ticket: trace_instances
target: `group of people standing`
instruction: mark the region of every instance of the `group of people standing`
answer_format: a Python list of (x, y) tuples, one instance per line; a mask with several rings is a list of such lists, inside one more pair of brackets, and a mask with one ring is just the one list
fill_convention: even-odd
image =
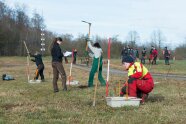
[[(149, 58), (148, 56), (147, 58), (147, 53), (146, 48), (143, 48), (143, 50), (141, 50), (141, 62), (142, 64), (146, 64), (146, 61), (144, 61), (148, 58), (149, 62), (149, 64), (157, 64), (158, 50), (153, 46), (151, 46), (151, 48), (149, 52)], [(137, 47), (136, 49), (132, 49), (132, 48), (128, 46), (126, 47), (125, 47), (122, 49), (121, 56), (123, 58), (126, 56), (130, 56), (135, 60), (133, 61), (137, 61), (139, 58), (139, 53)], [(166, 49), (168, 48), (166, 46), (163, 51), (163, 55), (165, 60), (165, 65), (169, 65), (170, 54), (170, 50)]]
[[(153, 46), (152, 46), (150, 51), (149, 64), (158, 64), (156, 62), (158, 54), (158, 50)], [(165, 61), (165, 65), (169, 65), (170, 64), (169, 61), (171, 54), (170, 50), (166, 49), (168, 48), (166, 46), (163, 51), (163, 56)]]
[(127, 46), (127, 47), (124, 46), (123, 50), (122, 48), (121, 56), (122, 60), (125, 56), (133, 56), (131, 57), (135, 60), (139, 58), (139, 53), (137, 48), (135, 49), (134, 49), (128, 45)]

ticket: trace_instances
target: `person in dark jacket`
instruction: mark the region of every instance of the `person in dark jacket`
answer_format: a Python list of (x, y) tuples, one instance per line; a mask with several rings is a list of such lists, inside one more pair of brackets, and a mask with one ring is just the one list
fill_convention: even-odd
[(141, 63), (144, 64), (145, 64), (146, 53), (146, 49), (144, 48), (141, 53), (142, 57), (141, 55)]
[(154, 46), (151, 46), (149, 58), (149, 64), (152, 64), (152, 62), (154, 58), (153, 59), (153, 54)]
[(66, 73), (63, 66), (62, 61), (63, 56), (64, 56), (59, 45), (62, 43), (62, 38), (58, 37), (59, 38), (55, 38), (51, 46), (52, 63), (53, 73), (53, 84), (54, 94), (55, 92), (59, 92), (59, 91), (57, 83), (59, 76), (59, 75), (61, 76), (63, 89), (65, 91), (67, 90), (66, 81)]
[(42, 81), (44, 81), (44, 74), (43, 73), (44, 69), (44, 65), (42, 60), (42, 56), (37, 50), (33, 56), (30, 52), (30, 56), (35, 58), (30, 60), (34, 62), (35, 62), (37, 67), (36, 72), (35, 70), (35, 75), (34, 80), (38, 80), (40, 74), (40, 76)]
[(169, 65), (169, 64), (170, 54), (171, 56), (169, 49), (168, 51), (167, 47), (165, 47), (163, 53), (165, 61), (165, 65)]
[(125, 47), (124, 46), (121, 52), (121, 59), (122, 59), (126, 56), (128, 55), (128, 49)]
[(73, 63), (74, 64), (76, 64), (77, 53), (77, 49), (74, 49), (73, 58), (74, 56)]
[(137, 48), (136, 47), (133, 51), (133, 55), (134, 61), (138, 61), (139, 57), (139, 53)]

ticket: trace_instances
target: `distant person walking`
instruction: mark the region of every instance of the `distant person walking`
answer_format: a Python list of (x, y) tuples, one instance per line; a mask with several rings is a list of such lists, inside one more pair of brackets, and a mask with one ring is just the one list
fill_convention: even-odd
[(163, 53), (165, 61), (165, 65), (169, 65), (170, 64), (169, 61), (171, 53), (170, 52), (167, 48), (168, 47), (165, 47)]
[(144, 64), (145, 64), (146, 53), (146, 49), (144, 48), (141, 53), (141, 63)]
[(133, 54), (134, 60), (134, 61), (138, 61), (139, 57), (139, 53), (137, 48), (136, 47), (133, 51), (134, 56)]
[(126, 56), (128, 55), (128, 49), (124, 46), (121, 52), (121, 59), (122, 59)]
[(154, 46), (152, 53), (153, 57), (152, 64), (158, 64), (156, 62), (158, 54), (158, 52), (156, 48)]
[(77, 49), (74, 49), (73, 53), (74, 51), (73, 55), (74, 59), (73, 60), (73, 64), (76, 64), (77, 53)]
[(129, 54), (134, 60), (135, 58), (134, 50), (131, 46), (129, 50)]
[(65, 91), (67, 90), (66, 81), (66, 73), (63, 66), (62, 61), (63, 56), (64, 56), (59, 45), (61, 45), (62, 41), (62, 38), (59, 37), (54, 39), (52, 44), (51, 47), (52, 62), (53, 74), (53, 84), (54, 94), (55, 92), (59, 92), (59, 91), (57, 83), (59, 76), (60, 75), (62, 79), (62, 84), (64, 92)]
[(88, 42), (88, 46), (90, 49), (94, 54), (94, 56), (91, 70), (89, 75), (88, 86), (89, 87), (93, 87), (93, 82), (94, 76), (98, 69), (99, 66), (98, 78), (102, 86), (105, 86), (106, 84), (106, 83), (103, 77), (102, 76), (102, 52), (103, 52), (99, 43), (98, 42), (94, 43), (93, 47), (90, 42), (89, 40)]
[(43, 73), (44, 69), (44, 65), (42, 60), (42, 56), (37, 50), (34, 55), (30, 53), (30, 56), (35, 58), (30, 60), (34, 62), (35, 62), (37, 67), (36, 72), (35, 70), (35, 75), (34, 80), (38, 80), (40, 74), (40, 76), (42, 81), (44, 81), (44, 74)]
[(149, 64), (152, 64), (152, 62), (154, 58), (153, 59), (153, 54), (154, 46), (151, 46), (149, 57)]

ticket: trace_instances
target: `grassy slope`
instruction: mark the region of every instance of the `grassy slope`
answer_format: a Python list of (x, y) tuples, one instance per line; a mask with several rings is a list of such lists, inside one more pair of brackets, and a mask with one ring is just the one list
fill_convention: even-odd
[[(10, 57), (12, 58), (4, 58), (0, 57), (0, 74), (7, 73), (12, 75), (17, 79), (13, 81), (0, 81), (0, 123), (44, 123), (42, 124), (51, 123), (111, 123), (109, 124), (118, 123), (142, 123), (146, 124), (155, 123), (178, 123), (183, 124), (186, 120), (186, 85), (185, 81), (167, 80), (161, 79), (155, 80), (161, 83), (156, 85), (154, 91), (150, 94), (148, 102), (144, 105), (142, 105), (138, 108), (132, 107), (112, 108), (107, 106), (104, 98), (105, 94), (105, 87), (98, 87), (96, 107), (92, 107), (92, 101), (94, 89), (93, 88), (85, 89), (80, 89), (76, 87), (69, 87), (69, 91), (63, 92), (62, 90), (58, 93), (54, 94), (52, 88), (52, 84), (51, 82), (52, 78), (51, 65), (48, 58), (44, 59), (46, 69), (45, 70), (45, 76), (47, 81), (43, 83), (39, 84), (27, 84), (26, 70), (25, 66), (18, 66), (21, 64), (26, 65), (25, 58)], [(74, 79), (78, 80), (84, 85), (88, 79), (88, 72), (80, 70), (73, 68), (72, 74)], [(110, 91), (114, 93), (113, 88), (117, 85), (117, 81), (124, 77), (111, 77), (112, 80), (110, 84)], [(31, 74), (34, 73), (35, 65), (31, 62)], [(69, 74), (69, 65), (64, 65), (67, 75)], [(11, 64), (18, 65), (13, 67), (7, 65), (7, 60)], [(60, 80), (58, 83), (60, 88), (62, 89)], [(33, 78), (33, 74), (31, 75)]]

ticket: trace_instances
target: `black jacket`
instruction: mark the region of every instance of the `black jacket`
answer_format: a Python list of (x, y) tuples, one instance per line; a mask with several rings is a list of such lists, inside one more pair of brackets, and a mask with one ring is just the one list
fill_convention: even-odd
[(124, 48), (121, 53), (121, 56), (125, 57), (126, 56), (129, 54), (127, 49), (125, 48)]
[(37, 66), (41, 64), (43, 64), (42, 57), (42, 55), (40, 54), (36, 54), (38, 55), (30, 55), (30, 56), (35, 58), (36, 59), (31, 59), (32, 61), (36, 63)]
[(51, 51), (52, 58), (52, 62), (62, 62), (62, 57), (64, 56), (62, 52), (61, 53), (61, 49), (58, 43), (54, 43), (53, 47)]

